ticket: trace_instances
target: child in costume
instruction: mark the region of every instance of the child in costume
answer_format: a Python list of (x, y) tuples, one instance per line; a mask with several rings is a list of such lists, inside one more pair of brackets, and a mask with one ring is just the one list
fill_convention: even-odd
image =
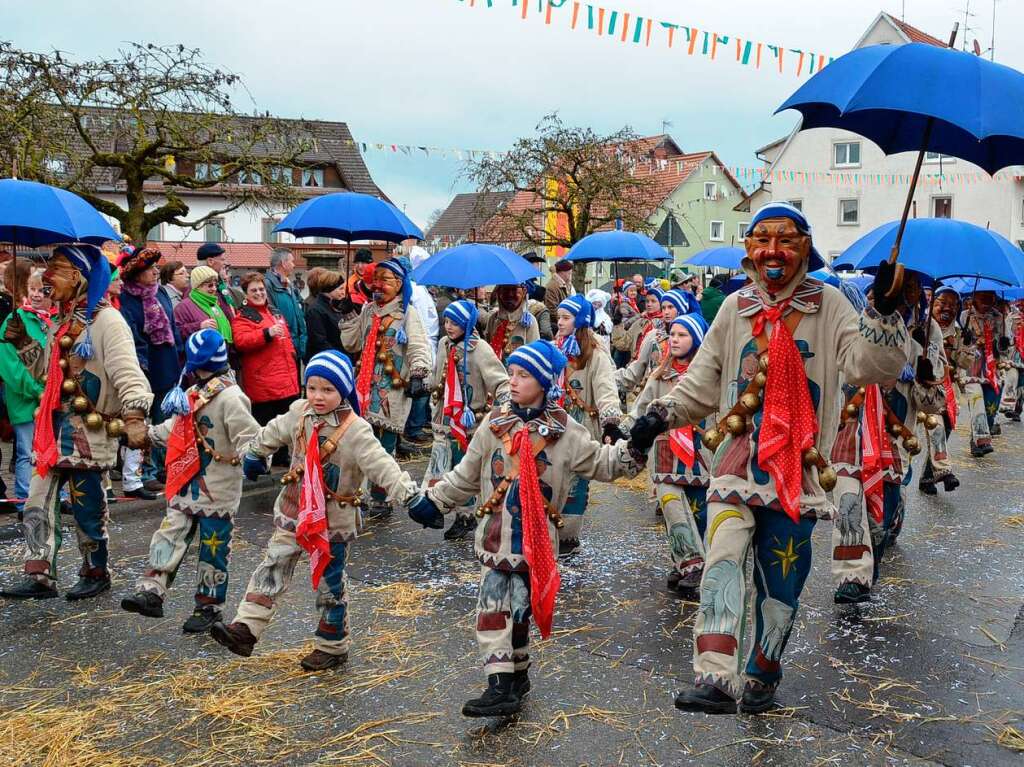
[[(397, 259), (392, 259), (376, 264), (371, 282), (373, 301), (364, 304), (358, 314), (350, 299), (341, 301), (344, 318), (341, 323), (341, 338), (344, 348), (353, 354), (361, 353), (356, 368), (355, 388), (362, 417), (371, 424), (379, 440), (389, 454), (394, 455), (414, 400), (428, 395), (425, 379), (429, 373), (432, 355), (420, 317), (411, 303), (412, 285), (404, 267)], [(373, 486), (367, 512), (373, 516), (386, 516), (392, 512), (383, 487)]]
[[(557, 345), (569, 361), (557, 383), (562, 393), (559, 404), (576, 421), (586, 427), (591, 438), (600, 442), (613, 442), (626, 437), (618, 427), (622, 415), (616, 386), (614, 365), (609, 355), (599, 344), (593, 330), (596, 314), (590, 302), (580, 294), (564, 299), (557, 308)], [(564, 525), (559, 532), (559, 558), (567, 558), (579, 549), (583, 517), (589, 501), (589, 479), (577, 476), (574, 480), (564, 507), (561, 512)]]
[[(440, 338), (433, 379), (434, 386), (433, 423), (434, 442), (422, 485), (428, 488), (460, 462), (477, 427), (494, 402), (501, 402), (508, 397), (508, 373), (490, 346), (476, 334), (477, 308), (472, 301), (458, 300), (449, 304), (442, 314), (444, 335)], [(462, 540), (476, 528), (476, 519), (473, 498), (457, 510), (453, 523), (444, 536), (446, 540)]]
[(314, 650), (301, 660), (302, 669), (319, 672), (345, 663), (349, 649), (347, 579), (345, 567), (351, 545), (361, 528), (359, 490), (364, 476), (373, 484), (385, 489), (387, 501), (404, 506), (418, 495), (418, 487), (380, 444), (369, 422), (360, 417), (351, 363), (341, 351), (324, 351), (311, 358), (305, 370), (306, 397), (292, 404), (287, 413), (273, 419), (254, 437), (243, 460), (244, 473), (249, 480), (270, 472), (265, 460), (283, 446), (291, 447), (292, 464), (274, 506), (274, 529), (262, 561), (253, 573), (232, 624), (214, 623), (210, 634), (233, 653), (248, 657), (271, 621), (302, 553), (309, 555), (312, 584), (321, 613), (314, 640)]
[(663, 293), (659, 288), (649, 287), (645, 297), (645, 311), (641, 314), (633, 317), (629, 325), (631, 358), (629, 364), (615, 371), (616, 384), (624, 396), (636, 390), (641, 384), (645, 377), (660, 361), (660, 341), (663, 340), (664, 328), (661, 306)]
[[(706, 494), (710, 475), (711, 453), (703, 444), (700, 426), (684, 426), (657, 437), (653, 445), (653, 458), (649, 463), (655, 496), (664, 517), (673, 568), (666, 585), (670, 591), (691, 598), (697, 595), (704, 565), (703, 539), (706, 526)], [(668, 394), (686, 373), (709, 327), (700, 314), (692, 313), (677, 317), (670, 323), (667, 353), (657, 369), (649, 376), (646, 385), (634, 404), (633, 417), (646, 412), (649, 403)]]
[(498, 285), (493, 292), (498, 306), (483, 319), (483, 336), (502, 363), (506, 365), (510, 353), (520, 346), (540, 339), (540, 333), (537, 321), (530, 311), (526, 287), (522, 285)]
[(625, 441), (603, 446), (558, 405), (557, 381), (568, 360), (551, 342), (537, 341), (515, 350), (509, 357), (511, 400), (494, 408), (476, 432), (462, 461), (409, 509), (411, 518), (428, 526), (440, 526), (438, 505), (448, 510), (460, 507), (473, 497), (484, 500), (480, 508), (485, 520), (476, 528), (475, 551), (481, 565), (476, 634), (488, 679), (488, 690), (463, 706), (463, 715), (472, 717), (512, 715), (520, 709), (522, 698), (529, 689), (529, 623), (531, 614), (544, 638), (551, 633), (555, 599), (561, 582), (556, 561), (558, 524), (574, 475), (609, 482), (620, 476), (636, 476), (644, 456), (631, 451)]
[(150, 443), (166, 447), (167, 482), (164, 491), (168, 506), (162, 524), (152, 537), (148, 568), (137, 584), (137, 592), (121, 601), (122, 609), (148, 617), (163, 617), (163, 602), (194, 536), (199, 533), (198, 570), (194, 612), (182, 627), (185, 634), (205, 633), (220, 617), (228, 587), (228, 568), (234, 516), (241, 497), (243, 475), (240, 456), (260, 428), (251, 413), (250, 401), (237, 384), (228, 363), (227, 345), (217, 330), (202, 329), (191, 336), (186, 343), (186, 363), (181, 377), (192, 373), (197, 381), (184, 393), (178, 385), (163, 399), (162, 408), (171, 419), (149, 429)]

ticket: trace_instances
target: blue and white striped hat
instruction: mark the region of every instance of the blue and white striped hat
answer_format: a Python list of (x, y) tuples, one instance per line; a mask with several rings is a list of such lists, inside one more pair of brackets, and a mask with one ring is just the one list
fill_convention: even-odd
[[(592, 304), (582, 295), (577, 294), (564, 299), (557, 308), (565, 311), (574, 316), (574, 326), (576, 330), (595, 327), (595, 311)], [(570, 357), (578, 357), (581, 352), (575, 333), (563, 341), (562, 351)]]
[(182, 386), (185, 375), (201, 370), (216, 372), (226, 368), (228, 364), (227, 346), (223, 337), (218, 331), (207, 328), (195, 332), (186, 340), (186, 361), (176, 386), (169, 391), (161, 403), (161, 409), (166, 416), (187, 414), (190, 410), (188, 400)]
[(646, 296), (656, 296), (660, 304), (665, 292), (658, 287), (648, 286), (646, 292)]
[(451, 302), (445, 309), (442, 316), (462, 328), (463, 332), (463, 356), (462, 365), (463, 377), (463, 400), (465, 404), (460, 422), (467, 429), (472, 429), (475, 425), (475, 417), (469, 405), (470, 398), (466, 389), (469, 378), (469, 343), (474, 333), (478, 316), (477, 306), (472, 302), (465, 299)]
[(309, 378), (314, 376), (322, 378), (330, 382), (349, 403), (356, 414), (360, 413), (358, 399), (355, 395), (355, 378), (351, 361), (344, 353), (336, 350), (327, 350), (314, 355), (309, 361), (305, 369), (304, 378), (304, 383), (308, 382)]
[(111, 266), (106, 256), (98, 246), (82, 243), (57, 246), (53, 252), (54, 256), (64, 256), (83, 276), (87, 283), (85, 320), (86, 318), (86, 328), (83, 340), (75, 346), (74, 353), (84, 359), (93, 359), (94, 351), (92, 346), (90, 328), (96, 306), (105, 297), (111, 282)]
[(394, 258), (376, 263), (375, 268), (384, 268), (396, 275), (402, 282), (402, 288), (401, 293), (402, 299), (403, 321), (396, 334), (396, 341), (400, 344), (406, 344), (408, 340), (405, 328), (405, 314), (407, 314), (412, 294), (412, 284), (407, 270), (399, 260)]
[[(779, 201), (766, 203), (754, 215), (744, 234), (745, 238), (751, 236), (757, 224), (766, 219), (773, 218), (788, 218), (794, 223), (801, 234), (812, 236), (811, 226), (802, 212), (790, 203)], [(814, 271), (825, 267), (825, 262), (812, 244), (809, 257), (808, 271)]]
[(702, 315), (697, 313), (691, 313), (680, 316), (673, 320), (670, 326), (674, 325), (678, 325), (684, 328), (690, 335), (693, 341), (691, 354), (695, 353), (700, 347), (709, 328), (708, 324)]
[(538, 340), (529, 344), (521, 346), (511, 353), (507, 360), (508, 367), (514, 364), (523, 368), (540, 383), (541, 387), (545, 390), (549, 399), (556, 399), (562, 395), (556, 383), (558, 379), (568, 362), (566, 356), (551, 342), (544, 340)]
[(687, 291), (677, 289), (673, 289), (664, 293), (661, 298), (661, 303), (669, 303), (676, 308), (678, 316), (694, 313), (701, 313), (700, 305), (695, 296)]

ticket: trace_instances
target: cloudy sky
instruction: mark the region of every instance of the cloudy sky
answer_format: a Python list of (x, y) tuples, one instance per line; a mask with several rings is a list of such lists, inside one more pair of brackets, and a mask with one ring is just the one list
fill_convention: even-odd
[[(755, 165), (754, 149), (788, 133), (796, 119), (791, 113), (772, 117), (772, 112), (805, 78), (795, 78), (792, 65), (783, 76), (763, 65), (761, 71), (735, 63), (734, 48), (712, 62), (654, 42), (649, 49), (569, 27), (571, 0), (548, 27), (534, 9), (525, 21), (510, 0), (474, 0), (393, 0), (218, 0), (178, 0), (174, 3), (52, 0), (0, 0), (0, 37), (30, 50), (60, 49), (84, 57), (108, 54), (125, 41), (180, 43), (202, 49), (210, 61), (241, 74), (251, 95), (239, 99), (239, 107), (266, 109), (279, 115), (347, 121), (358, 141), (458, 148), (501, 149), (532, 130), (541, 116), (557, 109), (566, 121), (610, 132), (627, 124), (640, 134), (661, 134), (664, 125), (685, 151), (716, 150), (727, 164)], [(963, 29), (965, 0), (888, 0), (881, 6), (844, 0), (606, 0), (592, 4), (729, 35), (838, 56), (849, 49), (882, 9), (940, 38), (947, 38), (956, 20)], [(369, 151), (365, 158), (377, 183), (420, 224), (466, 186), (457, 159), (419, 158)], [(1023, 70), (1024, 0), (996, 0), (995, 60)], [(968, 42), (978, 39), (983, 50), (991, 45), (993, 0), (971, 0)]]

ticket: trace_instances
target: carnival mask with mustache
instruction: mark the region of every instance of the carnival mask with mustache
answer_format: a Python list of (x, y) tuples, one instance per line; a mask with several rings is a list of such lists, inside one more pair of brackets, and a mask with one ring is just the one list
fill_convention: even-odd
[(504, 310), (510, 312), (515, 311), (522, 303), (525, 297), (525, 292), (521, 286), (515, 285), (501, 285), (496, 288), (496, 294), (499, 306)]
[(402, 281), (393, 272), (386, 268), (379, 267), (374, 270), (370, 286), (373, 293), (373, 299), (377, 304), (382, 306), (392, 301), (402, 288)]
[(763, 288), (773, 294), (781, 291), (792, 281), (809, 255), (811, 243), (808, 235), (801, 234), (792, 220), (783, 217), (765, 218), (757, 223), (751, 235), (745, 238), (744, 244), (747, 256), (751, 259)]
[(59, 304), (78, 298), (84, 294), (87, 285), (80, 271), (64, 255), (57, 255), (49, 260), (42, 277), (43, 285), (49, 288), (49, 295), (52, 301)]
[(958, 299), (953, 293), (947, 292), (943, 292), (935, 298), (933, 311), (934, 317), (939, 325), (944, 328), (950, 326), (953, 322), (956, 316), (958, 307)]

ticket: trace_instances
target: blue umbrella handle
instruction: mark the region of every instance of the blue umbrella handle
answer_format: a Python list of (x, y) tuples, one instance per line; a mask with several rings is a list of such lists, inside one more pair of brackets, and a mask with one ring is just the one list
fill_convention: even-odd
[(896, 266), (893, 283), (886, 297), (894, 297), (902, 288), (904, 270), (903, 266), (897, 263), (902, 239), (906, 227), (921, 169), (928, 146), (935, 118), (929, 117), (925, 125), (921, 146), (916, 163), (896, 238), (888, 261)]

